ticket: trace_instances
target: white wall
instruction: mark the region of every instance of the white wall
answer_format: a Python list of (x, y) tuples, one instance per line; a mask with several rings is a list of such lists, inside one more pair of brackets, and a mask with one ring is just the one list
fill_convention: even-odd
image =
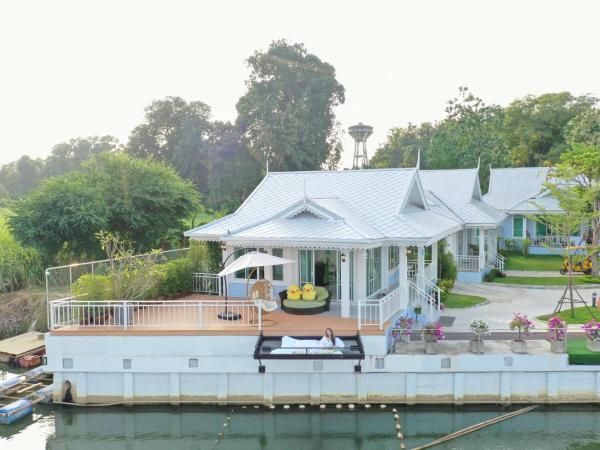
[[(79, 403), (128, 402), (153, 402), (176, 403), (188, 401), (220, 403), (351, 402), (399, 402), (416, 403), (509, 402), (524, 401), (547, 402), (600, 401), (600, 366), (568, 366), (566, 355), (547, 354), (539, 355), (494, 354), (486, 355), (463, 354), (454, 356), (434, 355), (385, 355), (385, 336), (364, 336), (364, 342), (367, 358), (361, 363), (362, 373), (354, 373), (354, 361), (309, 361), (263, 360), (267, 373), (258, 373), (259, 362), (252, 357), (257, 336), (47, 336), (48, 368), (55, 376), (55, 399), (60, 401), (65, 380), (72, 382), (74, 398)], [(72, 358), (73, 369), (63, 369), (63, 358)], [(123, 369), (123, 358), (131, 358), (131, 370)], [(198, 368), (189, 368), (189, 358), (198, 358)]]

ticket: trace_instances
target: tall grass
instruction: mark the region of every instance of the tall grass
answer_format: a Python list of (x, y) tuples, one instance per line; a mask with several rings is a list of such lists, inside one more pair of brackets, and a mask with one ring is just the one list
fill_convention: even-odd
[(39, 254), (34, 250), (23, 246), (15, 240), (8, 227), (6, 221), (6, 217), (9, 212), (5, 209), (0, 211), (0, 293), (5, 292), (12, 292), (30, 286), (36, 285), (40, 283), (43, 275), (43, 265)]

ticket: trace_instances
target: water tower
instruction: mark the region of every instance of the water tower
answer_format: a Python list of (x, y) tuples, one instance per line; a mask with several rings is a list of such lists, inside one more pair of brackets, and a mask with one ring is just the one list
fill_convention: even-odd
[(360, 124), (349, 127), (348, 131), (355, 141), (353, 161), (352, 169), (360, 169), (368, 166), (368, 159), (366, 146), (366, 142), (373, 132), (373, 126), (364, 125), (361, 121)]

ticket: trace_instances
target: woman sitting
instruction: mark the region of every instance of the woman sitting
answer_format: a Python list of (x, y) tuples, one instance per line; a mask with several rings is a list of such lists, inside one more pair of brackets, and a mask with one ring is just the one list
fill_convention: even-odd
[(324, 335), (319, 342), (319, 346), (323, 348), (344, 348), (344, 343), (340, 338), (336, 338), (332, 329), (331, 328), (327, 328)]

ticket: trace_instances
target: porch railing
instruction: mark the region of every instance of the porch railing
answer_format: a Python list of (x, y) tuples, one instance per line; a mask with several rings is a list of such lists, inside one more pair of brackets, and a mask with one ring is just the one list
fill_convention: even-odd
[(431, 280), (424, 277), (423, 278), (417, 277), (417, 283), (421, 283), (426, 294), (433, 298), (437, 305), (439, 310), (439, 299), (441, 299), (441, 291), (439, 287)]
[(386, 321), (392, 318), (398, 311), (405, 309), (407, 305), (407, 301), (401, 297), (400, 289), (396, 288), (383, 297), (378, 299), (358, 299), (358, 330), (367, 327), (377, 327), (382, 330)]
[(437, 274), (434, 273), (434, 268), (433, 264), (429, 264), (425, 266), (425, 279), (429, 282), (431, 283), (431, 281), (436, 279), (437, 278)]
[(457, 269), (460, 271), (470, 271), (477, 272), (480, 270), (479, 263), (479, 256), (471, 256), (459, 255), (456, 257)]
[(438, 318), (440, 309), (440, 303), (439, 298), (441, 297), (436, 298), (425, 290), (420, 288), (417, 284), (409, 280), (409, 304), (414, 307), (419, 305), (422, 309), (422, 312), (428, 316), (430, 320), (435, 320)]
[(532, 246), (539, 246), (559, 248), (563, 248), (568, 246), (573, 245), (572, 239), (568, 237), (560, 236), (537, 236), (529, 238)]
[(198, 293), (216, 295), (222, 295), (221, 288), (220, 278), (217, 274), (209, 273), (193, 273), (193, 292)]
[[(408, 277), (411, 278), (415, 278), (417, 273), (418, 273), (418, 261), (416, 260), (408, 260), (407, 263), (407, 269)], [(427, 268), (432, 266), (431, 265), (432, 261), (430, 260), (425, 260), (425, 270), (427, 273)]]
[[(88, 328), (114, 328), (126, 330), (131, 327), (156, 327), (172, 329), (184, 328), (201, 329), (212, 329), (250, 327), (255, 327), (262, 330), (262, 309), (256, 307), (253, 302), (244, 300), (228, 301), (191, 301), (169, 300), (165, 301), (155, 300), (131, 301), (85, 301), (72, 298), (50, 301), (50, 329), (54, 330), (67, 327)], [(237, 320), (226, 320), (224, 313), (237, 316)]]
[(489, 255), (488, 260), (487, 262), (489, 266), (493, 267), (503, 272), (504, 270), (506, 258), (498, 253), (494, 253), (494, 254)]

